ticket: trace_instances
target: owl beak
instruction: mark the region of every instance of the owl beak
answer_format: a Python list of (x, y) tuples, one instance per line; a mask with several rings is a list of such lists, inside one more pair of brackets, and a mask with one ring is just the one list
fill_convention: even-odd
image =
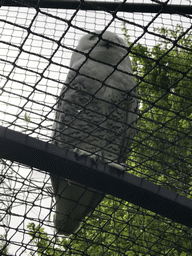
[(112, 45), (111, 44), (107, 42), (105, 45), (106, 48), (108, 49), (112, 47)]
[(112, 47), (112, 45), (108, 42), (102, 42), (101, 45), (102, 46), (108, 49)]

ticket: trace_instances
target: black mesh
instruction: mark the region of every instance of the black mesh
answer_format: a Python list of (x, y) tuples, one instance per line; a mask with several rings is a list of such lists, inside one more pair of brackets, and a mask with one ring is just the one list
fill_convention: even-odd
[[(139, 92), (139, 107), (136, 132), (126, 163), (127, 167), (127, 172), (174, 192), (183, 196), (187, 199), (191, 199), (191, 173), (192, 157), (191, 153), (192, 89), (192, 37), (191, 28), (192, 2), (187, 0), (173, 1), (134, 1), (130, 2), (122, 1), (107, 2), (87, 1), (38, 1), (18, 1), (14, 2), (4, 0), (0, 9), (0, 25), (1, 29), (0, 46), (0, 125), (14, 131), (19, 132), (48, 143), (54, 142), (52, 136), (56, 107), (66, 76), (70, 69), (69, 65), (71, 56), (81, 36), (96, 30), (103, 32), (107, 30), (117, 33), (120, 37), (124, 38), (128, 45), (127, 49), (132, 62), (133, 72)], [(147, 206), (136, 205), (120, 198), (107, 194), (97, 208), (83, 220), (80, 229), (67, 240), (56, 233), (53, 228), (53, 217), (55, 213), (55, 202), (50, 180), (49, 173), (37, 168), (31, 164), (24, 165), (25, 161), (20, 163), (1, 158), (0, 177), (0, 247), (1, 255), (180, 255), (184, 256), (191, 255), (191, 223), (187, 226), (173, 221), (175, 217), (169, 219), (149, 210)], [(88, 191), (91, 186), (86, 184)], [(150, 204), (157, 204), (153, 200)], [(5, 148), (1, 146), (2, 153)], [(118, 195), (118, 190), (113, 194)]]

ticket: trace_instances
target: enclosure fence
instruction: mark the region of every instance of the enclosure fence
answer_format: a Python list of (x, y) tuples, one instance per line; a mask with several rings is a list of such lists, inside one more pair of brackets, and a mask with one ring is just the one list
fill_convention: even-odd
[[(192, 180), (191, 176), (192, 160), (192, 1), (184, 0), (177, 1), (165, 0), (100, 1), (22, 0), (0, 0), (0, 53), (0, 158), (0, 255), (144, 255), (192, 255)], [(138, 102), (138, 110), (135, 114), (137, 120), (128, 125), (128, 130), (135, 122), (134, 135), (125, 163), (112, 164), (105, 158), (97, 162), (88, 154), (78, 157), (76, 152), (66, 145), (58, 146), (53, 135), (55, 117), (69, 71), (80, 75), (80, 69), (75, 69), (70, 66), (71, 54), (80, 51), (76, 48), (81, 37), (86, 34), (95, 35), (95, 31), (100, 42), (108, 30), (116, 34), (126, 42), (127, 46), (117, 45), (129, 55), (132, 64), (133, 74), (128, 74), (135, 79), (135, 88), (139, 91), (134, 96)], [(80, 228), (68, 238), (55, 231), (53, 219), (56, 213), (56, 201), (50, 175), (57, 175), (57, 179), (66, 179), (87, 190), (101, 191), (105, 198), (83, 219)], [(127, 141), (126, 132), (119, 133), (115, 127), (108, 131), (116, 144), (116, 136), (121, 136), (123, 141)], [(106, 63), (114, 72), (119, 71), (119, 66)], [(88, 77), (100, 83), (103, 89), (106, 83), (94, 77)], [(113, 102), (115, 111), (121, 108), (119, 103)], [(86, 60), (92, 59), (91, 51), (86, 55)], [(100, 145), (101, 152), (109, 149)], [(119, 122), (112, 119), (112, 127)], [(97, 108), (92, 116), (98, 116)], [(97, 141), (106, 140), (98, 136)], [(96, 99), (95, 95), (91, 95), (91, 99)], [(119, 89), (119, 93), (126, 93)], [(88, 111), (84, 106), (83, 111)], [(76, 115), (70, 118), (76, 119)]]

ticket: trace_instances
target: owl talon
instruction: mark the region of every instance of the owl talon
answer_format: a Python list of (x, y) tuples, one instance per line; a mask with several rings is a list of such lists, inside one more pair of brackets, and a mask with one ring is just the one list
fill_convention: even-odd
[(91, 155), (89, 152), (82, 150), (81, 150), (77, 148), (76, 147), (73, 151), (75, 152), (75, 156), (76, 160), (80, 160), (81, 158), (85, 156), (90, 158), (91, 160), (91, 165), (96, 165), (97, 167), (97, 162), (98, 164), (100, 158), (99, 156), (94, 154), (95, 155)]
[(112, 167), (116, 167), (114, 168), (124, 171), (126, 170), (127, 165), (123, 163), (119, 164), (113, 162), (108, 164), (108, 165)]
[(74, 154), (78, 156), (76, 157), (90, 156), (90, 153), (86, 151), (78, 149), (79, 148), (76, 148), (72, 151), (76, 153)]

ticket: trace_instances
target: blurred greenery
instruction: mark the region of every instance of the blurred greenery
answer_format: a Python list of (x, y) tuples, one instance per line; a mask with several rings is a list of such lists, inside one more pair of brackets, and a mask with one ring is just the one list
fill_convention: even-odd
[(6, 233), (5, 235), (1, 235), (0, 233), (0, 255), (10, 255), (8, 253), (9, 245), (7, 241)]
[[(177, 26), (174, 31), (163, 28), (155, 30), (160, 34), (159, 41), (154, 47), (150, 48), (140, 44), (134, 45), (131, 49), (132, 54), (130, 54), (132, 58), (133, 71), (136, 76), (136, 82), (138, 82), (140, 102), (138, 126), (139, 131), (133, 145), (133, 150), (129, 164), (134, 165), (133, 174), (140, 173), (155, 183), (166, 186), (171, 189), (190, 197), (191, 169), (192, 160), (191, 156), (192, 114), (192, 56), (192, 32), (185, 34), (182, 26)], [(126, 38), (128, 38), (128, 45), (132, 46), (127, 35), (128, 30), (124, 27), (123, 31)]]

